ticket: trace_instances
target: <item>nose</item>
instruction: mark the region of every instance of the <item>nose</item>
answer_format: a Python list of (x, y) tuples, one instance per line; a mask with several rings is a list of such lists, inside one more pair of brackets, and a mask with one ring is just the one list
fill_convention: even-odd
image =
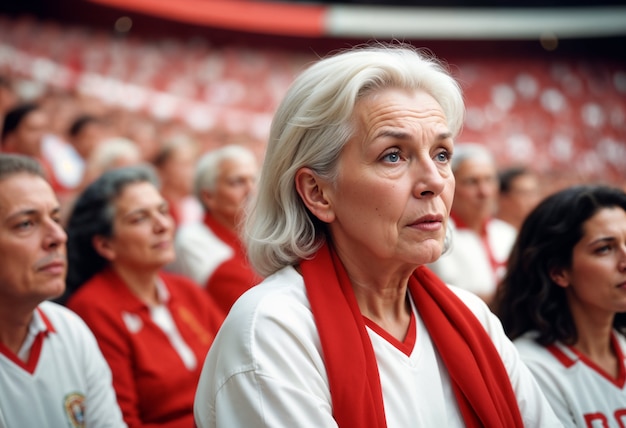
[(246, 191), (245, 190), (246, 195), (248, 195), (255, 191), (257, 181), (256, 178), (248, 178), (245, 183)]
[(160, 213), (155, 214), (154, 221), (154, 228), (155, 232), (161, 232), (169, 230), (173, 224), (173, 219), (169, 213), (162, 213), (158, 212)]
[(620, 258), (618, 262), (618, 269), (622, 272), (626, 272), (626, 245), (622, 245), (621, 251), (620, 254)]
[(446, 179), (442, 172), (435, 162), (429, 158), (421, 162), (416, 162), (415, 173), (415, 185), (414, 190), (415, 196), (420, 198), (438, 195), (442, 193), (446, 185)]
[(61, 247), (65, 245), (67, 241), (67, 235), (65, 231), (61, 225), (57, 222), (51, 219), (50, 218), (46, 231), (44, 241), (44, 245), (46, 249), (55, 249)]

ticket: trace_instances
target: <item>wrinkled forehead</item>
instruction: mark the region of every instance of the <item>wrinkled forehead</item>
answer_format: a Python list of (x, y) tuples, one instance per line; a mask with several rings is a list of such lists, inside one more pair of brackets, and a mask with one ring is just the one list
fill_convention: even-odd
[(56, 209), (59, 205), (58, 199), (49, 183), (44, 179), (37, 175), (25, 172), (20, 172), (4, 176), (0, 180), (0, 213), (3, 217), (14, 214), (16, 212), (26, 210), (49, 209)]

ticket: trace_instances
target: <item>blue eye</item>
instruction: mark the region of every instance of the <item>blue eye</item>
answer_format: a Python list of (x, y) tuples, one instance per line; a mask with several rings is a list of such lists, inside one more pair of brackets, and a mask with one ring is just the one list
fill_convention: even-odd
[(393, 163), (397, 163), (400, 159), (400, 155), (399, 152), (391, 152), (393, 153), (386, 154), (383, 158), (383, 159)]
[(451, 159), (451, 154), (447, 151), (443, 151), (436, 154), (436, 160), (442, 162), (446, 162)]

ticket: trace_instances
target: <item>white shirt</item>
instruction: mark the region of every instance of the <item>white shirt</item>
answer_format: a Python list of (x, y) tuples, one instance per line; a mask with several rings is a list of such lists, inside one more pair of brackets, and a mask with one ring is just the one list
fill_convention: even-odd
[[(552, 351), (534, 341), (535, 333), (531, 332), (515, 340), (515, 344), (522, 358), (534, 375), (556, 414), (566, 427), (585, 427), (620, 428), (626, 426), (626, 361), (622, 358), (621, 363), (620, 379), (613, 379), (581, 354), (575, 352), (572, 348), (557, 342)], [(623, 358), (626, 353), (626, 338), (614, 331)]]
[(174, 246), (176, 254), (176, 260), (167, 266), (167, 270), (176, 273), (189, 277), (200, 286), (205, 287), (208, 280), (216, 269), (224, 262), (233, 257), (234, 253), (233, 249), (214, 234), (214, 232), (201, 221), (181, 225), (178, 229), (175, 237)]
[(450, 218), (450, 226), (453, 234), (451, 248), (436, 261), (428, 266), (444, 282), (469, 291), (477, 295), (486, 296), (492, 295), (495, 291), (499, 280), (504, 276), (504, 267), (516, 238), (518, 232), (512, 226), (498, 219), (491, 219), (487, 224), (487, 242), (494, 260), (492, 261), (499, 265), (494, 273), (494, 267), (481, 237), (471, 230), (456, 227)]
[[(244, 294), (232, 308), (207, 355), (196, 395), (194, 407), (195, 421), (200, 428), (217, 427), (231, 428), (255, 426), (288, 427), (337, 427), (332, 415), (331, 397), (318, 333), (306, 294), (303, 277), (289, 266), (267, 278), (264, 282)], [(464, 427), (451, 387), (447, 371), (433, 348), (428, 334), (414, 308), (417, 324), (416, 344), (409, 356), (368, 327), (379, 369), (388, 428), (404, 428), (410, 426), (445, 427)], [(514, 346), (506, 337), (498, 320), (480, 299), (462, 290), (453, 289), (483, 324), (503, 359), (518, 399), (524, 423), (531, 427), (561, 426), (528, 370), (521, 361)]]
[[(92, 333), (78, 316), (64, 307), (51, 302), (42, 302), (35, 312), (27, 340), (18, 353), (22, 355), (30, 353), (33, 371), (28, 371), (29, 363), (18, 363), (2, 348), (0, 354), (0, 428), (59, 427), (125, 427), (112, 384), (111, 373)], [(38, 357), (31, 347), (40, 333), (44, 335), (41, 350)]]

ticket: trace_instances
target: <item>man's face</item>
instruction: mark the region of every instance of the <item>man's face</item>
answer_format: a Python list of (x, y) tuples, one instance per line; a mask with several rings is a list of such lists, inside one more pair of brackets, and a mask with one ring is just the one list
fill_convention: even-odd
[(452, 209), (453, 213), (459, 217), (464, 223), (471, 225), (478, 223), (482, 223), (492, 216), (494, 212), (497, 200), (498, 190), (498, 180), (496, 167), (490, 160), (474, 158), (476, 159), (467, 159), (460, 164), (455, 173), (456, 183), (456, 187)]
[(66, 245), (67, 235), (59, 223), (60, 207), (52, 188), (43, 178), (27, 173), (18, 173), (0, 181), (0, 302), (8, 307), (30, 305), (35, 306), (42, 301), (60, 296), (64, 292), (67, 266), (66, 257)]
[(256, 162), (251, 159), (244, 159), (234, 160), (230, 159), (225, 161), (221, 164), (214, 192), (205, 191), (205, 203), (213, 216), (224, 225), (233, 229), (236, 227), (247, 200), (255, 189), (257, 177), (258, 169)]
[(12, 136), (11, 150), (15, 152), (30, 156), (37, 157), (41, 156), (41, 146), (43, 138), (48, 129), (49, 123), (47, 114), (44, 110), (38, 109), (30, 112), (24, 117)]

